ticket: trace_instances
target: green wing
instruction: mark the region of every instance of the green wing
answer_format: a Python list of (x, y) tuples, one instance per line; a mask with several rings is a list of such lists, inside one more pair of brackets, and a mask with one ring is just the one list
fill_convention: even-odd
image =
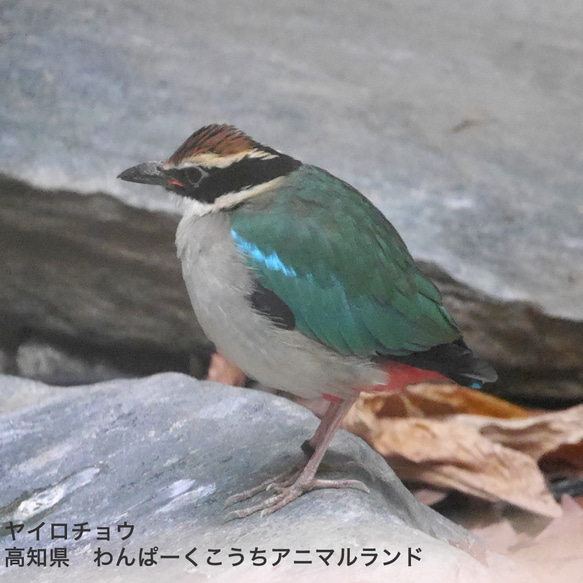
[(231, 220), (232, 236), (261, 285), (276, 294), (293, 311), (297, 329), (342, 353), (363, 356), (379, 354), (404, 355), (453, 341), (461, 334), (441, 303), (441, 295), (435, 286), (419, 272), (404, 243), (394, 228), (370, 202), (352, 187), (320, 169), (304, 165), (286, 178), (275, 194), (263, 194), (232, 211)]

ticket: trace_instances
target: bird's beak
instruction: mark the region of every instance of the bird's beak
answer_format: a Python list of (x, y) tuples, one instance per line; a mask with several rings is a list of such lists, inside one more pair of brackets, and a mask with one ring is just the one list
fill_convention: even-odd
[(147, 162), (128, 168), (118, 175), (117, 178), (131, 182), (165, 186), (168, 180), (168, 175), (163, 172), (163, 162), (157, 161), (155, 162)]

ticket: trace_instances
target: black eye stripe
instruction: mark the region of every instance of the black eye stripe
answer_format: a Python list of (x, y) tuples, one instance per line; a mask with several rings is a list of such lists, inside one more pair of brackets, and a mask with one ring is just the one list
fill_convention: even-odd
[(167, 174), (179, 182), (186, 187), (193, 187), (197, 185), (202, 177), (202, 172), (198, 168), (194, 167), (187, 167), (179, 169), (172, 169), (167, 171)]
[(266, 159), (245, 157), (225, 167), (211, 167), (189, 166), (181, 168), (171, 168), (165, 171), (175, 183), (170, 183), (169, 188), (178, 194), (211, 204), (223, 194), (237, 192), (268, 182), (279, 177), (285, 176), (300, 166), (300, 162), (286, 155), (280, 154), (274, 157)]

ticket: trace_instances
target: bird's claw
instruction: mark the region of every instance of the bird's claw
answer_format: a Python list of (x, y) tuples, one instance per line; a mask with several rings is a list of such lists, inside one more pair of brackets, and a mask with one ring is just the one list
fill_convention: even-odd
[[(370, 493), (369, 488), (362, 482), (358, 480), (348, 479), (319, 479), (313, 478), (303, 483), (301, 474), (298, 478), (290, 482), (290, 478), (286, 479), (287, 484), (282, 483), (279, 479), (272, 480), (263, 490), (268, 491), (273, 489), (277, 490), (277, 494), (271, 496), (259, 503), (240, 510), (234, 510), (228, 513), (225, 517), (226, 521), (237, 518), (245, 518), (259, 511), (261, 517), (269, 515), (295, 500), (305, 493), (312, 490), (322, 488), (351, 488)], [(244, 500), (252, 497), (247, 495), (243, 498), (239, 498), (239, 500)], [(227, 502), (236, 497), (232, 496)], [(246, 494), (250, 491), (248, 491), (241, 494)], [(252, 489), (255, 491), (259, 487)], [(294, 471), (297, 475), (298, 470)]]
[(295, 481), (301, 472), (302, 468), (294, 467), (274, 478), (268, 479), (256, 486), (229, 497), (224, 504), (224, 508), (227, 508), (238, 503), (249, 499), (261, 492), (268, 492), (273, 489), (279, 491), (280, 488), (290, 485)]

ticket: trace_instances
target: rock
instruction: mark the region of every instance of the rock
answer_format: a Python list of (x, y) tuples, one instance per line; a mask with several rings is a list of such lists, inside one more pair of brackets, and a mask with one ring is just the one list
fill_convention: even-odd
[(482, 356), (494, 364), (499, 375), (499, 381), (494, 385), (487, 385), (485, 389), (507, 399), (536, 407), (559, 408), (576, 404), (583, 399), (583, 344), (580, 340), (583, 336), (583, 322), (548, 316), (537, 307), (523, 301), (511, 301), (503, 302), (460, 283), (433, 264), (420, 262), (422, 269), (439, 287), (444, 297), (444, 303), (463, 331), (468, 344)]
[[(204, 374), (204, 358), (210, 356), (211, 346), (194, 318), (184, 285), (174, 245), (177, 218), (163, 213), (154, 213), (126, 205), (113, 198), (103, 195), (80, 196), (67, 191), (41, 192), (17, 181), (6, 179), (0, 183), (0, 244), (3, 277), (0, 281), (0, 317), (6, 328), (12, 331), (6, 343), (17, 351), (21, 337), (52, 338), (52, 343), (63, 344), (61, 351), (84, 353), (101, 351), (103, 360), (110, 361), (113, 368), (121, 368), (132, 374), (149, 374), (161, 370), (188, 370), (188, 353), (199, 355), (192, 372)], [(96, 380), (89, 374), (83, 382)], [(57, 377), (44, 379), (61, 383)]]
[(0, 416), (9, 412), (39, 405), (47, 399), (51, 397), (63, 394), (63, 389), (30, 380), (17, 377), (0, 376)]
[[(582, 15), (576, 8), (549, 9), (545, 0), (535, 0), (526, 11), (514, 0), (494, 11), (454, 0), (433, 5), (418, 1), (395, 6), (376, 0), (357, 7), (346, 0), (337, 1), (332, 19), (327, 7), (294, 0), (277, 7), (254, 0), (195, 6), (185, 0), (158, 4), (130, 0), (51, 3), (25, 0), (3, 3), (0, 32), (0, 152), (0, 318), (17, 329), (17, 336), (65, 336), (65, 340), (129, 354), (132, 347), (183, 365), (191, 352), (197, 355), (195, 369), (202, 370), (211, 348), (192, 319), (172, 244), (177, 217), (174, 205), (162, 190), (122, 183), (114, 177), (132, 164), (169, 155), (192, 130), (211, 122), (233, 122), (259, 140), (324, 168), (356, 185), (381, 208), (402, 234), (414, 255), (450, 281), (447, 300), (478, 353), (491, 358), (499, 369), (524, 375), (517, 382), (529, 392), (527, 377), (539, 376), (552, 394), (583, 395), (581, 341), (583, 310), (582, 166), (575, 153), (583, 149), (580, 75)], [(514, 383), (512, 373), (502, 384)]]
[(19, 346), (16, 356), (17, 375), (59, 385), (73, 385), (82, 382), (95, 382), (128, 376), (124, 372), (110, 366), (108, 362), (96, 360), (89, 362), (45, 342), (34, 340), (25, 342)]
[(1, 374), (5, 374), (9, 373), (10, 359), (8, 355), (4, 350), (0, 349), (0, 376)]
[(96, 342), (119, 343), (130, 341), (144, 345), (175, 344), (178, 351), (201, 342), (202, 333), (194, 328), (189, 306), (184, 301), (184, 286), (173, 249), (174, 233), (178, 222), (175, 218), (130, 207), (104, 195), (79, 196), (67, 191), (40, 192), (18, 182), (6, 180), (2, 184), (2, 222), (0, 232), (0, 245), (7, 251), (3, 256), (3, 282), (1, 287), (0, 304), (7, 320), (16, 318), (29, 328), (72, 336), (84, 336)]
[[(301, 568), (292, 563), (303, 556), (298, 550), (309, 550), (315, 564), (305, 571), (314, 577), (330, 572), (352, 577), (363, 567), (328, 570), (317, 556), (317, 549), (332, 549), (337, 563), (343, 547), (359, 555), (374, 546), (386, 561), (382, 548), (402, 555), (401, 565), (366, 567), (367, 581), (385, 580), (389, 572), (394, 581), (414, 572), (418, 581), (487, 581), (486, 569), (468, 553), (474, 551), (496, 571), (500, 558), (482, 549), (475, 537), (415, 500), (378, 454), (357, 437), (340, 431), (325, 459), (330, 466), (354, 459), (359, 465), (342, 471), (364, 480), (371, 488), (370, 495), (354, 490), (319, 490), (308, 494), (271, 516), (223, 522), (223, 503), (230, 494), (258, 483), (272, 473), (282, 471), (301, 456), (299, 444), (315, 430), (317, 419), (303, 408), (267, 393), (200, 382), (179, 374), (164, 374), (137, 380), (119, 380), (91, 386), (61, 389), (35, 406), (10, 412), (0, 418), (0, 464), (3, 486), (0, 492), (0, 517), (4, 548), (65, 548), (70, 563), (68, 568), (12, 566), (7, 573), (11, 581), (42, 581), (51, 572), (65, 582), (83, 576), (153, 579), (163, 571), (165, 580), (225, 574), (225, 569), (204, 564), (213, 555), (208, 549), (221, 548), (220, 559), (229, 564), (228, 554), (241, 547), (247, 561), (241, 569), (226, 568), (227, 574), (245, 576), (255, 569), (249, 560), (252, 547), (266, 548), (271, 563), (276, 557), (271, 549), (290, 548), (290, 555), (274, 573), (285, 580)], [(94, 560), (98, 549), (114, 553), (116, 562), (123, 547), (129, 558), (137, 558), (141, 550), (157, 547), (158, 555), (178, 555), (178, 559), (160, 559), (158, 567), (97, 567)], [(29, 393), (52, 389), (29, 380), (0, 377), (1, 394)], [(75, 538), (75, 525), (85, 522), (90, 530)], [(408, 548), (422, 559), (407, 567)], [(25, 525), (12, 539), (7, 524)], [(197, 568), (184, 557), (196, 546), (191, 556), (198, 564)], [(40, 525), (38, 543), (29, 532)], [(111, 540), (102, 540), (109, 528)]]
[(212, 121), (234, 122), (259, 140), (324, 167), (355, 184), (383, 208), (419, 258), (435, 262), (456, 278), (500, 299), (523, 299), (541, 306), (550, 315), (583, 320), (582, 212), (580, 194), (583, 168), (574, 154), (583, 148), (581, 88), (578, 75), (583, 49), (578, 43), (583, 17), (577, 9), (550, 10), (544, 0), (538, 0), (525, 12), (515, 0), (495, 14), (485, 8), (450, 1), (445, 5), (414, 2), (395, 8), (379, 0), (357, 7), (347, 0), (335, 4), (335, 18), (331, 20), (328, 8), (295, 0), (277, 8), (255, 0), (197, 7), (185, 0), (162, 4), (92, 1), (81, 6), (71, 0), (40, 5), (34, 0), (22, 0), (2, 7), (4, 30), (12, 33), (0, 52), (2, 59), (0, 170), (44, 187), (115, 193), (135, 202), (171, 208), (163, 192), (121, 184), (114, 176), (130, 164), (170, 154), (192, 130)]

